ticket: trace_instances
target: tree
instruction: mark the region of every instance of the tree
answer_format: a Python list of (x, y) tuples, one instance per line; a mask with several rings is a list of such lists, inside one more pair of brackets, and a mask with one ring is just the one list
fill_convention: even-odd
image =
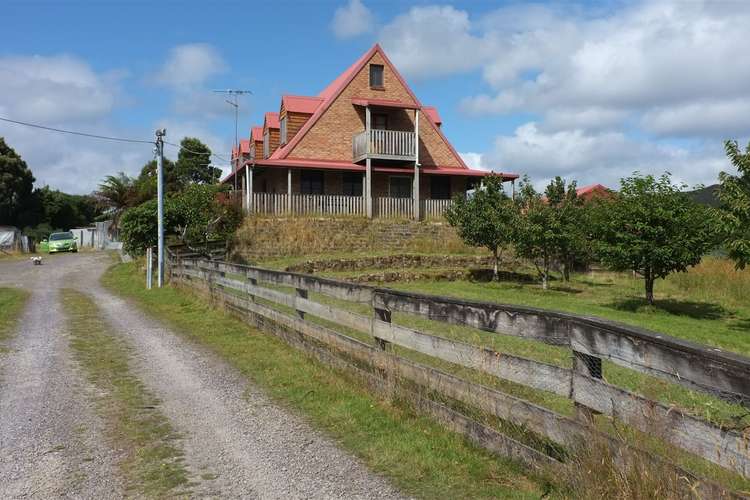
[(119, 221), (122, 214), (125, 210), (134, 204), (137, 198), (135, 183), (134, 179), (122, 172), (115, 175), (107, 175), (99, 186), (99, 190), (94, 193), (100, 205), (108, 210), (109, 214), (112, 218), (114, 228), (118, 227)]
[[(134, 186), (135, 190), (136, 202), (138, 204), (157, 197), (157, 177), (156, 179), (157, 164), (156, 160), (152, 160), (143, 166)], [(175, 163), (165, 157), (163, 163), (164, 187), (165, 193), (174, 193), (182, 190), (184, 186), (182, 181), (177, 174)]]
[(559, 238), (563, 231), (559, 220), (555, 215), (555, 210), (534, 188), (526, 176), (519, 185), (519, 193), (517, 200), (520, 215), (517, 223), (514, 240), (517, 254), (530, 260), (534, 265), (541, 280), (543, 289), (547, 289), (552, 261), (556, 254)]
[(587, 260), (589, 243), (586, 232), (585, 209), (583, 202), (577, 195), (576, 182), (567, 183), (558, 175), (545, 189), (546, 201), (552, 209), (555, 222), (551, 227), (559, 231), (555, 235), (554, 252), (561, 265), (563, 278), (566, 282), (570, 280), (570, 271), (575, 262)]
[(735, 261), (737, 268), (743, 269), (750, 261), (750, 142), (745, 149), (745, 153), (741, 152), (736, 141), (725, 141), (725, 148), (728, 158), (738, 172), (737, 176), (724, 172), (719, 173), (720, 184), (717, 194), (720, 201), (722, 210), (720, 218), (722, 228), (724, 235), (724, 243), (730, 257)]
[(4, 138), (0, 137), (0, 224), (15, 224), (17, 215), (27, 200), (31, 195), (35, 179), (24, 160), (16, 153), (14, 149), (7, 145)]
[(459, 196), (455, 198), (452, 204), (445, 212), (445, 216), (449, 224), (457, 229), (458, 235), (468, 245), (488, 248), (492, 252), (494, 259), (493, 278), (497, 280), (500, 254), (503, 248), (512, 242), (516, 211), (511, 199), (503, 191), (501, 178), (491, 175), (484, 179), (483, 186), (476, 189), (472, 195), (467, 197)]
[(594, 219), (595, 246), (596, 253), (603, 263), (615, 270), (632, 270), (644, 277), (646, 301), (652, 306), (654, 302), (654, 283), (656, 279), (665, 278), (671, 273), (686, 271), (688, 267), (699, 263), (703, 255), (716, 245), (717, 237), (715, 212), (710, 208), (695, 203), (682, 191), (685, 187), (672, 184), (670, 176), (667, 172), (658, 179), (650, 175), (642, 176), (637, 173), (622, 180), (619, 194), (610, 200), (603, 200), (597, 207)]
[(221, 174), (221, 169), (216, 167), (210, 166), (211, 150), (197, 138), (185, 137), (181, 142), (181, 146), (176, 164), (176, 173), (183, 185), (191, 183), (200, 184), (214, 184), (218, 182)]
[[(210, 239), (229, 238), (241, 221), (241, 216), (235, 208), (220, 204), (215, 197), (221, 187), (217, 186), (193, 185), (178, 193), (173, 193), (165, 198), (164, 209), (164, 220), (165, 236), (193, 245), (197, 245)], [(130, 208), (123, 213), (121, 220), (121, 234), (124, 249), (130, 254), (139, 255), (143, 253), (146, 247), (157, 245), (157, 203), (154, 198), (136, 207)]]

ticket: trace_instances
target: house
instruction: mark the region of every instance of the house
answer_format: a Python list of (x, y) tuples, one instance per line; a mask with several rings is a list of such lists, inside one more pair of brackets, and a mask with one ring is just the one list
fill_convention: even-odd
[(611, 198), (613, 194), (612, 190), (601, 184), (592, 184), (576, 189), (577, 197), (585, 201), (589, 201), (596, 198)]
[[(265, 113), (262, 126), (252, 126), (251, 136), (233, 155), (233, 171), (222, 182), (238, 186), (246, 211), (259, 213), (332, 214), (364, 215), (370, 217), (412, 217), (417, 219), (439, 217), (454, 195), (464, 193), (490, 172), (469, 168), (444, 135), (440, 116), (436, 108), (422, 105), (377, 43), (316, 96), (283, 95), (281, 99), (279, 111)], [(512, 182), (519, 176), (515, 174), (497, 173), (506, 181)]]

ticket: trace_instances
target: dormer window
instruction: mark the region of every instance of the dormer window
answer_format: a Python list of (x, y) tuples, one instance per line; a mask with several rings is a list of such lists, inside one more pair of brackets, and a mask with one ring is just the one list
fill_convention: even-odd
[(263, 144), (263, 148), (264, 158), (268, 158), (270, 155), (270, 133), (267, 129), (264, 133)]
[(384, 88), (384, 81), (383, 77), (384, 73), (384, 65), (371, 64), (370, 67), (369, 79), (371, 88), (381, 89)]
[(280, 143), (282, 144), (286, 144), (287, 142), (287, 118), (285, 115), (280, 121)]

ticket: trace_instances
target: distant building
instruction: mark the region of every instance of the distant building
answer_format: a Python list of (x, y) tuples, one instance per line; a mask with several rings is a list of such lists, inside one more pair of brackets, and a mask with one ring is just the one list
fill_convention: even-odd
[(577, 189), (576, 192), (578, 197), (586, 201), (591, 200), (595, 198), (608, 198), (612, 197), (614, 192), (612, 190), (601, 184), (592, 184)]

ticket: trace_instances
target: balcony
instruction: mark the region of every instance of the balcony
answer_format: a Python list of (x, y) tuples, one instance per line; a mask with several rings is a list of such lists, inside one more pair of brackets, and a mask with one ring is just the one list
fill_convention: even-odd
[(367, 158), (385, 160), (416, 161), (416, 134), (413, 132), (389, 130), (373, 129), (368, 132), (364, 131), (358, 134), (353, 137), (353, 162), (357, 163), (362, 160)]

